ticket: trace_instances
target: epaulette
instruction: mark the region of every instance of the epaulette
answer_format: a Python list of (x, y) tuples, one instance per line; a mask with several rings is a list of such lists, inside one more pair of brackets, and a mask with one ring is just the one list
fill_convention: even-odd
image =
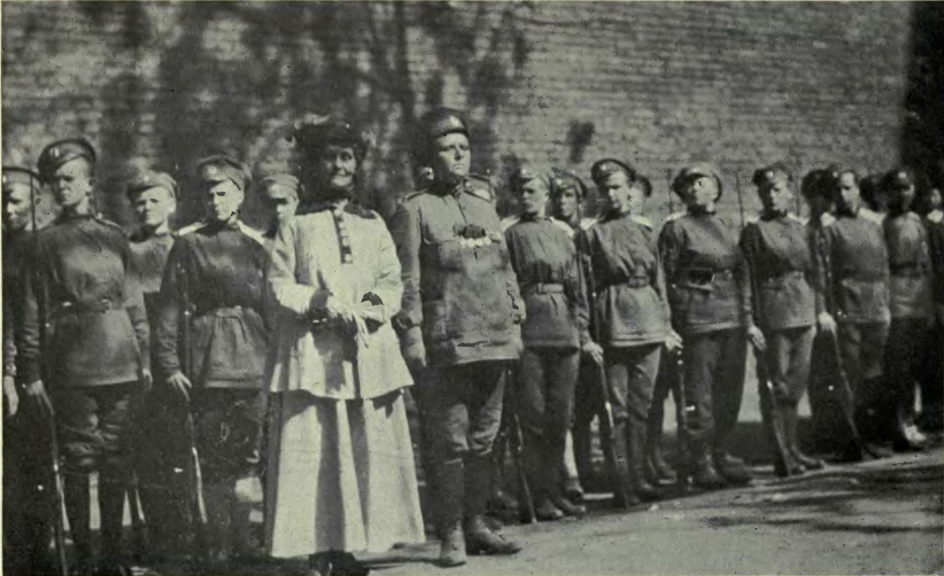
[(238, 230), (249, 237), (254, 240), (258, 243), (262, 245), (266, 245), (266, 240), (262, 234), (257, 230), (247, 225), (239, 219), (236, 224)]
[(809, 219), (801, 217), (796, 214), (791, 212), (787, 214), (787, 219), (800, 224), (804, 226), (808, 224)]
[(566, 223), (550, 216), (549, 221), (567, 234), (571, 239), (574, 235), (574, 230)]
[(508, 230), (511, 227), (521, 221), (519, 216), (512, 216), (502, 219), (500, 224), (503, 232)]
[(492, 186), (489, 180), (483, 177), (472, 175), (468, 175), (463, 182), (463, 190), (471, 195), (491, 203), (495, 201), (495, 196), (492, 190)]
[(832, 214), (828, 212), (824, 212), (820, 217), (820, 222), (821, 226), (825, 227), (830, 226), (837, 221), (836, 217)]
[(856, 215), (865, 219), (881, 225), (885, 218), (883, 214), (880, 214), (868, 208), (864, 207), (860, 207)]
[(181, 237), (190, 234), (199, 230), (205, 227), (207, 223), (203, 221), (198, 221), (178, 229), (176, 233), (177, 237)]
[(927, 219), (932, 222), (938, 224), (942, 223), (944, 220), (944, 211), (939, 209), (931, 211), (927, 215)]
[(676, 212), (669, 215), (665, 220), (665, 222), (669, 222), (674, 221), (680, 219), (685, 216), (688, 215), (688, 211), (682, 211), (680, 212)]
[(648, 218), (643, 216), (635, 215), (630, 215), (630, 219), (634, 222), (650, 230), (650, 231), (654, 229), (654, 223)]
[(420, 189), (406, 194), (402, 196), (399, 203), (402, 204), (413, 199), (423, 195), (427, 193), (427, 191), (424, 187), (424, 189)]
[(595, 218), (581, 218), (579, 225), (580, 229), (584, 230), (588, 230), (595, 225), (599, 220)]

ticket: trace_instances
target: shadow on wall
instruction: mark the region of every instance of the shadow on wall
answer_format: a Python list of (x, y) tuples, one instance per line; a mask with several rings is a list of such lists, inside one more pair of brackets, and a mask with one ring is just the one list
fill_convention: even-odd
[[(271, 161), (272, 154), (285, 156), (285, 139), (294, 120), (309, 112), (341, 114), (359, 120), (376, 142), (365, 164), (367, 180), (362, 200), (388, 213), (395, 207), (394, 194), (412, 190), (409, 127), (425, 109), (444, 104), (468, 109), (473, 128), (477, 172), (486, 173), (497, 170), (495, 121), (506, 95), (527, 62), (528, 46), (517, 20), (518, 4), (300, 3), (250, 3), (204, 2), (173, 5), (96, 5), (83, 11), (93, 24), (105, 28), (120, 25), (127, 66), (102, 88), (98, 103), (104, 110), (99, 141), (108, 166), (102, 188), (111, 191), (101, 206), (111, 217), (127, 223), (129, 213), (122, 189), (129, 171), (144, 164), (175, 174), (182, 189), (178, 209), (179, 225), (199, 218), (203, 209), (191, 191), (193, 161), (212, 152), (228, 152), (253, 165)], [(433, 61), (410, 52), (418, 32), (433, 45)], [(245, 211), (252, 225), (263, 226), (252, 194)], [(457, 80), (464, 101), (443, 93), (448, 80)], [(157, 32), (160, 26), (174, 31), (170, 36)]]

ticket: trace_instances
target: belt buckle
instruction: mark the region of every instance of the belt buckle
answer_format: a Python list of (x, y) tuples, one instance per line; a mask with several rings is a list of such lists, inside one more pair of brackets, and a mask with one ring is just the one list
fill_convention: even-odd
[(712, 270), (706, 270), (702, 271), (698, 271), (688, 274), (693, 283), (697, 285), (707, 285), (712, 284), (715, 278), (715, 272)]

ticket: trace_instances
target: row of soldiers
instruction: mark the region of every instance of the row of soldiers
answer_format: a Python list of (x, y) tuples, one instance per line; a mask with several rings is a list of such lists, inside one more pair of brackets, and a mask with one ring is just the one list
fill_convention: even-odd
[[(404, 197), (389, 222), (401, 267), (404, 304), (392, 321), (400, 336), (401, 351), (418, 385), (412, 391), (422, 415), (424, 460), (444, 567), (463, 564), (470, 532), (479, 553), (515, 553), (520, 547), (477, 523), (494, 468), (493, 449), (508, 385), (524, 434), (525, 466), (539, 520), (584, 514), (577, 475), (586, 483), (590, 474), (590, 421), (600, 416), (618, 505), (628, 507), (660, 497), (659, 483), (672, 475), (660, 453), (661, 413), (673, 379), (677, 380), (687, 452), (677, 471), (706, 490), (750, 482), (750, 469), (727, 450), (741, 404), (748, 346), (754, 346), (777, 474), (785, 476), (824, 466), (798, 449), (796, 408), (810, 381), (814, 417), (845, 462), (883, 453), (883, 442), (905, 451), (922, 441), (914, 425), (915, 382), (921, 381), (927, 429), (940, 430), (942, 271), (944, 244), (939, 185), (918, 200), (912, 173), (896, 169), (882, 179), (869, 199), (889, 197), (884, 218), (863, 206), (856, 173), (833, 167), (806, 174), (799, 188), (812, 213), (805, 223), (793, 215), (794, 183), (789, 171), (777, 164), (757, 170), (754, 181), (765, 210), (744, 227), (716, 213), (723, 180), (710, 164), (682, 168), (671, 187), (687, 207), (658, 230), (642, 213), (652, 185), (627, 163), (613, 158), (596, 161), (590, 173), (604, 203), (598, 220), (582, 217), (588, 188), (575, 173), (523, 166), (510, 180), (522, 211), (517, 219), (499, 223), (492, 184), (470, 174), (469, 126), (457, 111), (435, 110), (422, 120), (420, 134), (425, 184)], [(271, 322), (265, 302), (268, 247), (280, 222), (313, 208), (296, 170), (262, 175), (255, 184), (270, 212), (271, 228), (263, 235), (242, 223), (238, 214), (252, 179), (246, 165), (225, 155), (197, 162), (197, 182), (208, 213), (203, 221), (174, 232), (169, 225), (179, 193), (169, 174), (144, 170), (127, 185), (127, 195), (141, 227), (131, 235), (94, 213), (91, 201), (97, 160), (94, 148), (81, 138), (47, 145), (35, 171), (24, 162), (4, 162), (4, 373), (6, 496), (4, 544), (11, 573), (36, 573), (48, 547), (47, 482), (52, 456), (64, 461), (64, 501), (80, 573), (95, 567), (89, 519), (89, 472), (98, 470), (102, 572), (122, 573), (122, 516), (128, 492), (138, 491), (157, 557), (184, 549), (193, 522), (205, 515), (210, 549), (222, 557), (249, 552), (249, 510), (259, 495), (266, 396), (262, 386)], [(193, 469), (201, 470), (203, 512), (187, 494)], [(58, 216), (45, 228), (44, 203), (56, 204)], [(37, 451), (55, 436), (61, 455)], [(578, 472), (568, 466), (570, 430)], [(925, 218), (914, 213), (917, 200), (930, 203)], [(55, 434), (43, 424), (55, 414)]]

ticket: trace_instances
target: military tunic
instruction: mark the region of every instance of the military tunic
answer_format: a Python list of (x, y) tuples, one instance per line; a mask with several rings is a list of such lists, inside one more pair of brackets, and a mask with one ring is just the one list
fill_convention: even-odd
[(880, 219), (860, 209), (855, 213), (843, 212), (837, 215), (835, 222), (821, 228), (818, 246), (823, 254), (816, 260), (821, 269), (819, 275), (825, 279), (824, 290), (827, 305), (838, 323), (842, 363), (856, 399), (857, 409), (857, 425), (863, 434), (875, 437), (878, 424), (872, 414), (887, 410), (875, 408), (888, 398), (880, 380), (883, 374), (884, 356), (890, 318), (889, 301), (889, 261)]
[(942, 429), (944, 406), (944, 213), (940, 210), (935, 210), (927, 215), (924, 221), (927, 230), (932, 267), (932, 293), (935, 310), (935, 318), (927, 346), (928, 352), (921, 376), (921, 397), (923, 426), (930, 431), (938, 431)]
[[(127, 236), (120, 227), (92, 215), (64, 215), (52, 226), (37, 233), (36, 251), (30, 259), (23, 308), (24, 316), (17, 341), (18, 371), (27, 383), (42, 379), (46, 381), (57, 416), (61, 448), (67, 466), (84, 470), (103, 467), (114, 469), (121, 467), (127, 450), (127, 427), (132, 396), (139, 388), (139, 370), (150, 368), (149, 329), (140, 292), (128, 276), (131, 254)], [(40, 325), (45, 320), (48, 324), (45, 350), (40, 349)]]
[(897, 407), (898, 413), (888, 416), (895, 419), (901, 418), (904, 425), (913, 425), (915, 419), (916, 383), (921, 378), (934, 311), (931, 291), (932, 269), (927, 230), (920, 216), (911, 211), (900, 214), (891, 214), (883, 220), (883, 227), (890, 265), (889, 304), (891, 321), (886, 349), (885, 368), (889, 385), (886, 389), (890, 400), (889, 404)]
[[(519, 359), (522, 346), (519, 323), (524, 318), (525, 308), (511, 264), (500, 222), (492, 202), (493, 193), (482, 189), (483, 181), (468, 177), (453, 188), (436, 182), (429, 189), (412, 194), (401, 204), (390, 225), (402, 269), (403, 297), (402, 309), (395, 320), (404, 349), (423, 348), (428, 368), (422, 376), (428, 386), (420, 401), (426, 414), (433, 457), (441, 463), (471, 454), (480, 458), (489, 452), (499, 427), (504, 387), (505, 363)], [(485, 464), (475, 463), (476, 470), (486, 471)]]
[(751, 270), (755, 289), (754, 302), (755, 323), (763, 330), (767, 344), (766, 363), (767, 375), (785, 400), (793, 404), (799, 401), (806, 389), (809, 377), (814, 325), (816, 321), (817, 307), (822, 305), (822, 299), (814, 289), (816, 269), (807, 231), (803, 223), (791, 215), (765, 217), (748, 225), (742, 233), (741, 244)]
[(554, 480), (564, 456), (567, 431), (570, 423), (582, 343), (589, 341), (588, 324), (588, 310), (571, 229), (565, 224), (550, 218), (539, 219), (525, 214), (506, 230), (505, 235), (513, 268), (519, 281), (528, 315), (522, 327), (522, 337), (525, 346), (519, 373), (519, 412), (525, 436), (526, 455), (531, 486), (538, 499), (557, 495), (560, 487)]
[[(191, 402), (204, 474), (208, 482), (222, 482), (256, 473), (260, 458), (262, 428), (265, 409), (263, 374), (268, 342), (268, 328), (265, 322), (265, 272), (268, 265), (268, 256), (259, 236), (239, 221), (233, 224), (207, 224), (179, 237), (170, 252), (161, 289), (160, 320), (156, 328), (159, 366), (163, 374), (170, 375), (187, 367), (183, 361), (189, 359), (189, 377), (194, 386)], [(192, 311), (190, 350), (180, 349), (179, 342), (184, 301), (189, 301)]]
[(685, 379), (695, 410), (689, 421), (691, 438), (698, 444), (709, 443), (719, 451), (736, 425), (743, 393), (747, 348), (745, 329), (752, 317), (749, 271), (738, 243), (737, 228), (725, 218), (712, 213), (688, 213), (671, 218), (665, 223), (659, 238), (659, 249), (665, 273), (673, 326), (684, 338)]

